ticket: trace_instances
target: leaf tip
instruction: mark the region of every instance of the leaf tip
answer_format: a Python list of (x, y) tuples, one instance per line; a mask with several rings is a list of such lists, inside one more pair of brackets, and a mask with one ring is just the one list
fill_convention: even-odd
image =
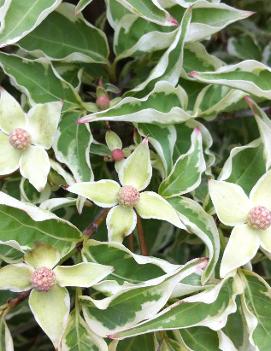
[(200, 136), (201, 135), (201, 131), (199, 127), (196, 127), (194, 130), (194, 131), (196, 135), (196, 136)]
[(196, 71), (192, 71), (188, 73), (188, 76), (192, 78), (196, 78), (198, 76), (198, 72)]
[(207, 266), (209, 262), (209, 257), (204, 257), (200, 258), (200, 261), (198, 265), (198, 269), (200, 270), (204, 270)]
[(170, 16), (167, 21), (171, 26), (175, 26), (176, 28), (179, 24), (179, 23), (176, 18), (175, 18), (171, 16)]
[(247, 17), (249, 17), (257, 13), (254, 11), (246, 11)]
[(145, 137), (142, 142), (143, 145), (148, 145), (149, 142), (148, 137)]
[(82, 117), (78, 119), (77, 118), (76, 124), (78, 125), (88, 123), (90, 122), (90, 118), (88, 117)]

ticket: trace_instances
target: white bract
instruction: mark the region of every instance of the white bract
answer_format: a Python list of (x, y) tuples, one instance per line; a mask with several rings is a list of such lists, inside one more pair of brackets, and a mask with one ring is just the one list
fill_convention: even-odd
[(137, 221), (136, 211), (140, 217), (147, 219), (152, 218), (154, 219), (165, 220), (180, 228), (185, 228), (180, 220), (175, 210), (163, 197), (152, 191), (147, 191), (141, 192), (149, 185), (152, 175), (152, 170), (150, 158), (150, 152), (146, 138), (142, 143), (137, 146), (133, 152), (127, 159), (123, 161), (119, 170), (119, 178), (121, 185), (112, 180), (102, 180), (95, 182), (83, 182), (74, 184), (68, 188), (69, 191), (89, 199), (99, 206), (106, 208), (111, 208), (107, 216), (106, 224), (107, 224), (109, 240), (122, 242), (125, 236), (130, 235), (135, 228)]
[(19, 169), (22, 176), (28, 179), (31, 184), (39, 191), (42, 191), (46, 184), (48, 175), (50, 168), (50, 161), (46, 150), (51, 148), (60, 118), (62, 106), (62, 102), (52, 102), (34, 105), (26, 114), (17, 101), (6, 91), (2, 89), (0, 100), (0, 175), (7, 175)]
[(56, 266), (62, 257), (57, 250), (49, 245), (40, 244), (31, 251), (26, 254), (24, 258), (24, 263), (21, 263), (8, 265), (0, 269), (0, 290), (8, 290), (18, 292), (31, 290), (29, 297), (29, 306), (37, 322), (50, 339), (57, 349), (65, 330), (68, 319), (70, 308), (70, 299), (68, 291), (65, 287), (71, 286), (87, 288), (96, 284), (112, 272), (113, 268), (109, 266), (105, 266), (100, 264), (83, 262), (72, 266)]
[(264, 252), (271, 253), (271, 170), (262, 176), (257, 182), (251, 191), (249, 197), (245, 193), (239, 185), (223, 181), (210, 180), (209, 185), (209, 189), (211, 198), (220, 221), (226, 225), (234, 227), (228, 242), (221, 261), (220, 273), (222, 277), (226, 276), (229, 272), (239, 267), (248, 263), (256, 254), (260, 246)]

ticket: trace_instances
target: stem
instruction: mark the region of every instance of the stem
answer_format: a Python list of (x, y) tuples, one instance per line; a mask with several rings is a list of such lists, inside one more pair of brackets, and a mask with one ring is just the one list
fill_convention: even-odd
[(7, 308), (10, 309), (15, 307), (26, 299), (30, 294), (31, 290), (27, 291), (25, 291), (20, 293), (14, 298), (11, 299), (7, 301)]
[(99, 227), (104, 221), (109, 211), (109, 209), (103, 209), (97, 216), (93, 222), (87, 227), (85, 229), (83, 232), (83, 234), (89, 237), (93, 235)]
[(144, 233), (141, 219), (138, 215), (137, 217), (137, 230), (138, 236), (141, 252), (142, 255), (147, 256), (148, 256), (148, 251), (144, 235)]
[(129, 250), (133, 252), (134, 250), (134, 236), (132, 232), (128, 237), (128, 246)]

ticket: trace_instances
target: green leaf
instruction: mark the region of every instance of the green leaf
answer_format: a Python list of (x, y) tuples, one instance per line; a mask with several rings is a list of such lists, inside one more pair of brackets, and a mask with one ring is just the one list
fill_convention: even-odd
[(172, 167), (173, 163), (172, 159), (173, 155), (173, 151), (176, 140), (176, 131), (174, 126), (167, 126), (148, 124), (140, 124), (137, 126), (139, 133), (143, 136), (148, 137), (148, 139), (162, 160), (166, 176), (169, 173)]
[[(190, 72), (194, 70), (204, 71), (205, 70), (215, 70), (222, 66), (223, 62), (215, 56), (209, 54), (205, 48), (201, 43), (197, 42), (193, 42), (191, 43), (187, 43), (184, 48), (183, 69), (184, 67), (185, 72)], [(183, 75), (187, 78), (187, 74)]]
[(135, 337), (120, 341), (113, 341), (113, 345), (114, 343), (116, 344), (117, 342), (117, 346), (116, 351), (139, 351), (137, 350), (144, 351), (148, 351), (155, 350), (155, 342), (154, 338), (152, 334), (144, 334), (146, 335), (142, 335)]
[(143, 0), (139, 2), (140, 1), (134, 0), (117, 0), (119, 3), (125, 7), (131, 12), (149, 21), (163, 25), (167, 26), (171, 26), (174, 25), (174, 21), (172, 24), (172, 19), (173, 20), (168, 12), (160, 6), (158, 2), (153, 0)]
[(121, 18), (116, 27), (114, 35), (114, 50), (116, 54), (116, 59), (117, 61), (126, 57), (133, 56), (137, 56), (143, 53), (156, 51), (165, 49), (170, 46), (171, 42), (173, 41), (176, 34), (176, 28), (161, 26), (151, 22), (148, 22), (141, 17), (131, 14), (127, 14)]
[(108, 351), (107, 345), (105, 341), (89, 329), (86, 323), (80, 315), (75, 310), (70, 313), (68, 324), (62, 341), (61, 348), (62, 351)]
[(170, 297), (177, 283), (185, 277), (195, 271), (196, 267), (199, 266), (199, 260), (192, 260), (180, 268), (171, 276), (165, 275), (161, 280), (147, 286), (144, 283), (135, 287), (130, 287), (108, 298), (101, 300), (95, 300), (86, 296), (82, 296), (83, 306), (83, 311), (85, 319), (90, 328), (96, 331), (100, 335), (106, 337), (106, 336), (131, 327), (157, 313), (166, 303)]
[(245, 191), (248, 194), (255, 184), (260, 177), (265, 173), (266, 169), (265, 161), (264, 156), (264, 149), (261, 140), (258, 139), (244, 146), (236, 147), (231, 150), (229, 158), (226, 161), (219, 176), (219, 180), (226, 180), (232, 183), (239, 184)]
[[(239, 10), (235, 8), (222, 3), (215, 2), (199, 1), (193, 1), (192, 10), (192, 19), (187, 40), (192, 41), (198, 41), (207, 38), (213, 34), (221, 30), (227, 26), (232, 23), (246, 18), (252, 15), (253, 13), (249, 11), (245, 11)], [(175, 10), (178, 14), (178, 8), (176, 5)], [(189, 2), (191, 6), (191, 1), (189, 1)]]
[(192, 11), (190, 7), (185, 12), (174, 39), (169, 47), (161, 57), (155, 66), (146, 80), (130, 91), (130, 94), (136, 94), (140, 96), (145, 96), (144, 92), (149, 91), (153, 88), (156, 82), (163, 80), (165, 80), (174, 85), (176, 85), (179, 79), (180, 75), (182, 71), (183, 61), (183, 50), (192, 16)]
[(266, 167), (267, 171), (270, 168), (271, 164), (271, 122), (269, 118), (266, 114), (251, 98), (247, 97), (246, 96), (246, 100), (254, 114), (259, 130), (262, 141), (264, 148), (264, 154), (266, 163)]
[(121, 5), (118, 1), (119, 0), (108, 0), (106, 1), (107, 9), (107, 18), (111, 26), (111, 27), (115, 29), (118, 22), (120, 21), (123, 16), (130, 13), (127, 8)]
[(252, 59), (260, 61), (262, 60), (262, 55), (260, 47), (258, 46), (256, 42), (251, 35), (245, 34), (246, 35), (241, 35), (237, 37), (233, 37), (229, 38), (227, 46), (228, 51), (230, 55), (238, 57), (240, 59)]
[(153, 318), (146, 321), (137, 326), (126, 331), (123, 331), (113, 335), (114, 338), (122, 339), (123, 338), (139, 335), (145, 333), (157, 331), (181, 329), (194, 326), (212, 326), (213, 328), (217, 328), (225, 323), (228, 315), (233, 307), (234, 302), (233, 282), (231, 278), (223, 281), (213, 288), (206, 291), (179, 301), (163, 310)]
[(203, 153), (202, 137), (199, 129), (195, 129), (191, 136), (191, 146), (187, 153), (179, 157), (175, 163), (172, 170), (168, 176), (160, 185), (159, 189), (159, 193), (164, 197), (168, 198), (184, 194), (190, 192), (199, 186), (201, 181), (201, 177), (202, 173), (206, 170), (206, 166)]
[(62, 79), (60, 77), (53, 68), (51, 64), (45, 63), (42, 61), (34, 61), (22, 58), (16, 55), (7, 54), (2, 52), (0, 54), (0, 65), (6, 74), (10, 77), (13, 84), (20, 90), (26, 94), (32, 103), (44, 103), (52, 101), (61, 100), (64, 102), (64, 109), (75, 107), (79, 108), (82, 103), (80, 98), (71, 85)]
[(77, 4), (75, 9), (76, 13), (76, 14), (83, 11), (85, 7), (86, 7), (94, 0), (79, 0), (78, 4)]
[(230, 315), (229, 314), (228, 320), (226, 325), (223, 329), (223, 333), (229, 338), (236, 348), (238, 350), (240, 350), (245, 349), (243, 350), (249, 349), (249, 336), (247, 332), (247, 327), (243, 316), (240, 297), (238, 296), (236, 301), (237, 303), (237, 308), (236, 312)]
[(156, 83), (153, 90), (148, 95), (143, 98), (127, 97), (123, 98), (120, 102), (107, 110), (87, 115), (80, 119), (79, 122), (82, 123), (107, 120), (108, 121), (114, 121), (119, 122), (119, 121), (143, 123), (153, 123), (166, 124), (181, 123), (193, 117), (189, 113), (185, 111), (187, 99), (187, 96), (184, 90), (179, 86), (175, 87), (170, 83), (163, 81), (161, 81)]
[(16, 1), (12, 0), (10, 4), (5, 16), (4, 21), (4, 27), (0, 34), (0, 47), (6, 46), (15, 43), (30, 32), (35, 28), (61, 3), (61, 0), (32, 0)]
[(262, 351), (266, 351), (270, 350), (271, 345), (270, 332), (270, 324), (271, 324), (269, 311), (271, 304), (271, 289), (265, 280), (255, 273), (247, 271), (242, 271), (241, 279), (242, 279), (245, 285), (245, 289), (244, 294), (242, 298), (242, 307), (248, 328), (249, 332), (249, 338), (252, 343), (258, 350)]
[(216, 351), (220, 349), (219, 344), (219, 338), (217, 332), (205, 327), (192, 327), (194, 328), (190, 328), (182, 329), (180, 332), (181, 337), (186, 347), (187, 347), (192, 350), (201, 351)]
[(204, 117), (212, 119), (217, 116), (218, 113), (230, 110), (232, 107), (236, 107), (241, 100), (247, 95), (244, 91), (229, 88), (229, 87), (210, 84), (202, 89), (198, 95), (195, 102), (194, 106), (193, 115), (200, 117)]
[(16, 263), (21, 262), (24, 255), (24, 251), (23, 249), (16, 241), (12, 240), (7, 240), (9, 241), (4, 241), (0, 242), (0, 259), (8, 263)]
[(3, 351), (13, 351), (14, 349), (12, 337), (9, 329), (4, 318), (2, 317), (1, 316), (0, 323), (0, 350)]
[(81, 125), (75, 124), (79, 116), (79, 113), (67, 113), (63, 115), (63, 116), (59, 125), (57, 135), (54, 146), (53, 146), (57, 160), (62, 163), (64, 163), (72, 172), (76, 181), (88, 181), (93, 180), (93, 173), (91, 168), (90, 159), (90, 146), (93, 140), (93, 138), (89, 128), (87, 125)]
[(84, 246), (82, 252), (83, 258), (88, 261), (113, 266), (114, 270), (106, 279), (106, 284), (101, 283), (95, 286), (96, 289), (104, 291), (110, 294), (118, 291), (125, 287), (133, 286), (152, 280), (158, 279), (166, 273), (171, 274), (179, 267), (164, 260), (153, 257), (146, 257), (139, 255), (133, 253), (122, 244), (111, 242), (100, 242), (93, 240), (89, 240)]
[(267, 66), (259, 62), (252, 60), (247, 60), (234, 65), (229, 65), (222, 67), (217, 70), (213, 72), (199, 72), (193, 71), (190, 75), (198, 81), (208, 83), (223, 85), (241, 90), (258, 97), (269, 99), (271, 98), (271, 69)]
[[(117, 56), (117, 60), (130, 56), (136, 56), (144, 52), (151, 52), (165, 49), (169, 47), (174, 39), (177, 31), (175, 28), (165, 27), (151, 22), (147, 22), (144, 18), (138, 16), (138, 14), (134, 15), (125, 13), (118, 11), (119, 17), (114, 25), (115, 29), (114, 44), (114, 50)], [(206, 2), (198, 1), (198, 5), (193, 1), (189, 1), (189, 7), (193, 4), (192, 19), (187, 33), (186, 42), (193, 42), (204, 39), (217, 32), (232, 22), (248, 17), (251, 13), (245, 11), (241, 11), (224, 4), (209, 4)], [(185, 10), (176, 5), (171, 12), (181, 21)], [(218, 63), (221, 61), (213, 57), (213, 63)], [(189, 60), (186, 60), (184, 55), (185, 62), (189, 65)], [(193, 43), (197, 46), (200, 46), (200, 43)], [(191, 58), (195, 63), (195, 57)], [(203, 56), (200, 57), (204, 60)]]
[(58, 249), (62, 256), (68, 253), (75, 245), (80, 238), (80, 231), (67, 221), (59, 218), (50, 212), (39, 209), (39, 208), (29, 204), (23, 203), (1, 192), (0, 193), (0, 240), (4, 242), (13, 240), (24, 246), (33, 247), (38, 242), (48, 243)]
[[(103, 32), (86, 21), (82, 15), (75, 16), (75, 8), (72, 4), (63, 3), (58, 9), (47, 17), (38, 28), (33, 31), (18, 43), (21, 48), (34, 55), (39, 56), (44, 56), (51, 60), (59, 60), (69, 62), (77, 61), (88, 62), (107, 63), (107, 59), (109, 51), (107, 41)], [(63, 28), (60, 32), (59, 28)]]
[(183, 197), (177, 197), (169, 199), (170, 204), (178, 211), (180, 218), (189, 230), (200, 238), (206, 245), (208, 250), (209, 261), (207, 267), (203, 273), (202, 278), (203, 283), (207, 281), (211, 276), (213, 274), (219, 257), (220, 247), (219, 233), (214, 220), (213, 217), (206, 213), (200, 205), (195, 201), (191, 199)]

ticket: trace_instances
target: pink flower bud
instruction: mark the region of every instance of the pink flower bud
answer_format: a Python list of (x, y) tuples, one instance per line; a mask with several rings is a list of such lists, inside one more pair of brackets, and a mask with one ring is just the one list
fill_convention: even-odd
[(96, 104), (99, 109), (104, 110), (108, 108), (110, 104), (110, 100), (108, 96), (106, 95), (100, 95), (102, 96), (98, 96), (96, 100)]
[(116, 161), (120, 161), (124, 159), (124, 153), (122, 149), (116, 149), (112, 151), (111, 155), (113, 160)]

